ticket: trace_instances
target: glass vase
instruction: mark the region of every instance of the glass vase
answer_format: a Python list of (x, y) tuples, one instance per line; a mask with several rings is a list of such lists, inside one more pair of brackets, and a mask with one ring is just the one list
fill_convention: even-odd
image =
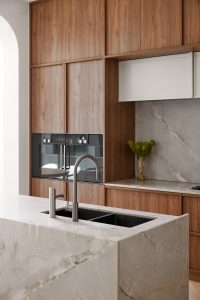
[(137, 178), (139, 181), (143, 181), (145, 178), (145, 173), (144, 175), (145, 170), (144, 165), (145, 159), (144, 157), (140, 157), (138, 158), (137, 167)]

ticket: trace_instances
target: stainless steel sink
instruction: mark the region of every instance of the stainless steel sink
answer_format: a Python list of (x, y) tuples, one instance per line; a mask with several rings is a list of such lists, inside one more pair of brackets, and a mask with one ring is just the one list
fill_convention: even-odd
[[(153, 218), (143, 217), (125, 214), (113, 213), (105, 210), (100, 210), (90, 209), (79, 207), (79, 219), (85, 220), (112, 225), (126, 227), (133, 227), (150, 221), (154, 220)], [(70, 218), (72, 218), (72, 212), (71, 208), (62, 208), (56, 210), (56, 215), (65, 217)], [(43, 212), (47, 214), (50, 212), (48, 211), (47, 212)]]

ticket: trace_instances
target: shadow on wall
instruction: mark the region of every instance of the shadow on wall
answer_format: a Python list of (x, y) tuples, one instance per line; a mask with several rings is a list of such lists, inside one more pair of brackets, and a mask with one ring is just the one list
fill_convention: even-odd
[(17, 38), (12, 28), (6, 20), (0, 15), (0, 109), (0, 180), (0, 192), (12, 193), (19, 194), (19, 54)]

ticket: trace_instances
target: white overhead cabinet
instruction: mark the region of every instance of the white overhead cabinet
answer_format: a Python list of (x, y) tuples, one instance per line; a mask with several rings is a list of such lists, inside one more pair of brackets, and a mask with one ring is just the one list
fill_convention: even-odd
[[(173, 55), (150, 58), (140, 59), (119, 62), (119, 101), (139, 101), (156, 100), (179, 99), (193, 98), (193, 53), (187, 53), (185, 54)], [(199, 79), (200, 77), (200, 70), (198, 70)], [(200, 60), (199, 56), (197, 60)], [(199, 89), (198, 93), (200, 93)]]
[(200, 52), (195, 52), (194, 55), (194, 98), (200, 98)]

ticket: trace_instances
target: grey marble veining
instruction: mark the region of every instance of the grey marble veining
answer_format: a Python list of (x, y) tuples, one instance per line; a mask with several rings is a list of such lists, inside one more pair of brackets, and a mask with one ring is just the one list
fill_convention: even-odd
[[(80, 220), (76, 224), (69, 218), (59, 217), (50, 220), (48, 215), (40, 212), (48, 209), (48, 203), (47, 199), (26, 196), (0, 195), (0, 300), (7, 300), (116, 300), (188, 300), (188, 263), (189, 219), (187, 215), (179, 216), (160, 215), (147, 212), (124, 210), (117, 208), (105, 208), (111, 211), (152, 218), (152, 220), (132, 228), (126, 228)], [(57, 207), (65, 205), (63, 201), (58, 200)], [(95, 208), (91, 205), (83, 205), (88, 208)], [(105, 210), (104, 206), (97, 209)]]
[(157, 141), (157, 144), (152, 153), (146, 160), (145, 165), (145, 171), (147, 179), (167, 180), (185, 182), (200, 182), (200, 99), (190, 100), (181, 100), (159, 101), (140, 102), (136, 103), (136, 140), (146, 140), (153, 139)]

